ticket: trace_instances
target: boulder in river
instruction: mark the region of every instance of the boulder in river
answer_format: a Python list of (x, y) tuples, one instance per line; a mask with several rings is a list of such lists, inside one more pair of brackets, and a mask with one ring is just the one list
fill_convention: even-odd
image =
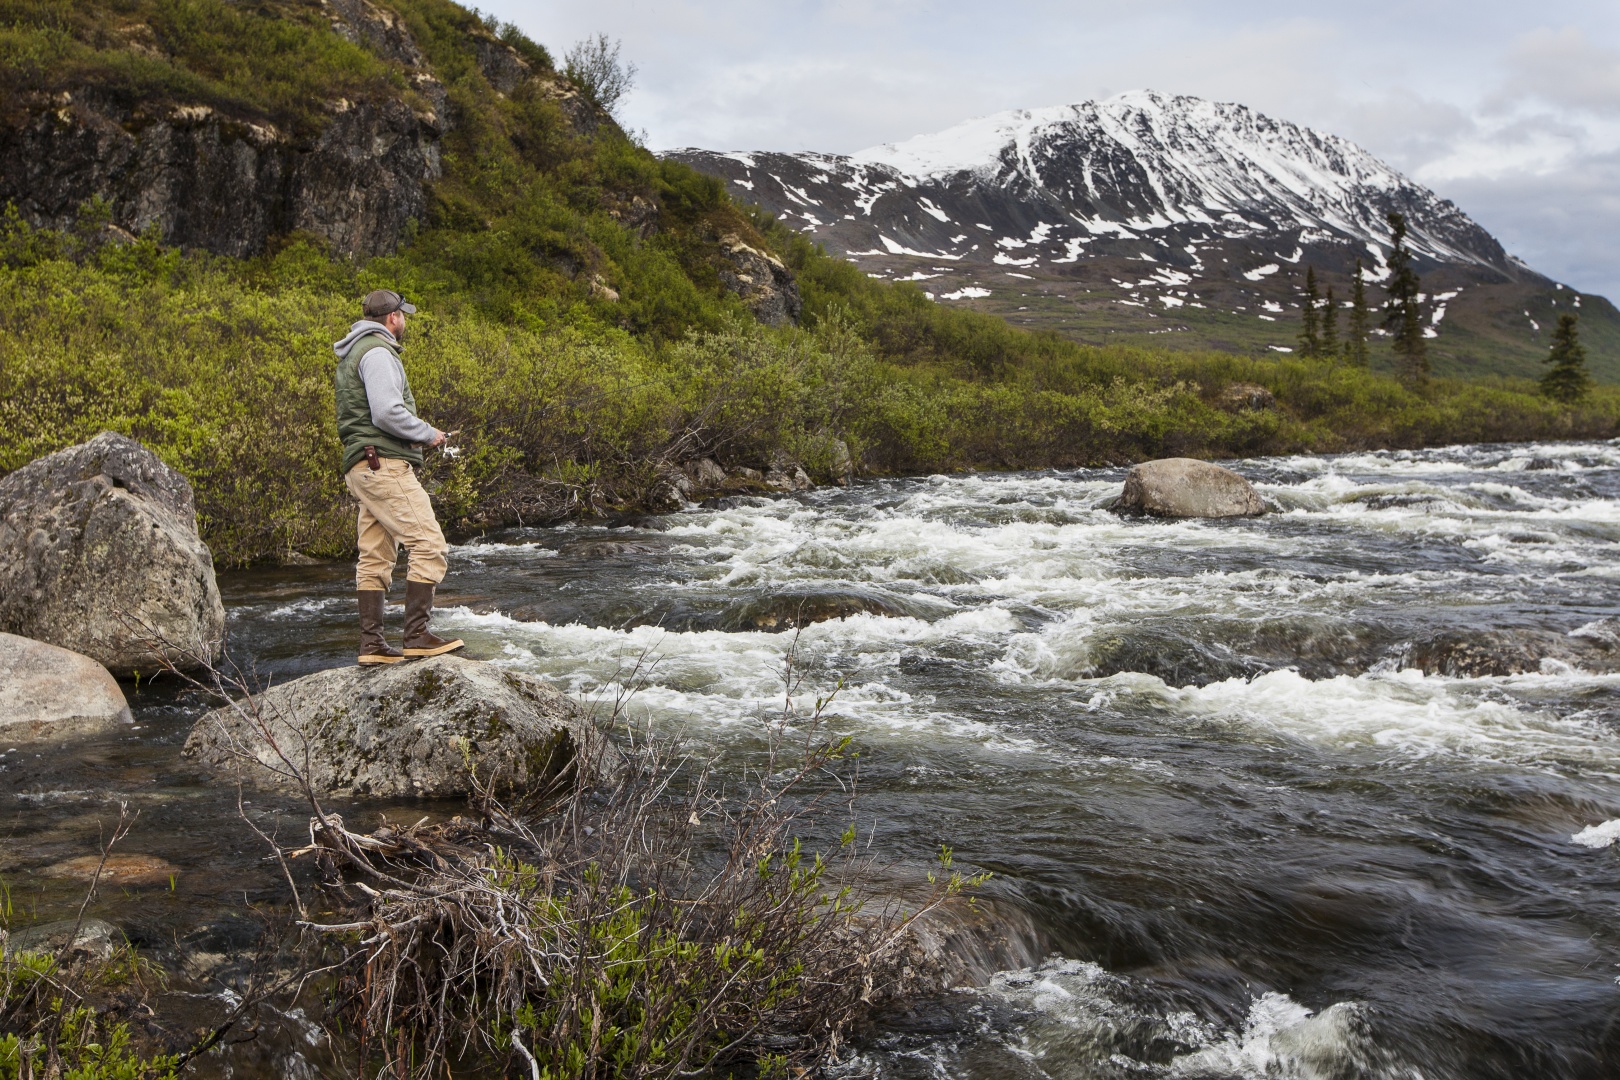
[(863, 614), (897, 618), (938, 616), (948, 610), (942, 606), (935, 608), (919, 598), (909, 598), (909, 602), (895, 595), (858, 587), (832, 590), (777, 590), (744, 599), (730, 606), (721, 617), (720, 628), (728, 632), (747, 631), (782, 632), (822, 622)]
[(122, 689), (106, 668), (89, 657), (51, 644), (0, 632), (0, 738), (12, 744), (96, 734), (131, 724), (132, 715)]
[(211, 659), (219, 654), (225, 619), (210, 551), (197, 534), (192, 488), (183, 477), (135, 440), (106, 431), (90, 441), (41, 458), (0, 479), (0, 630), (43, 641), (88, 655), (119, 677), (161, 670), (164, 659), (186, 666), (188, 654)]
[(469, 766), (485, 782), (497, 777), (503, 788), (530, 789), (552, 782), (579, 764), (582, 753), (594, 743), (594, 729), (576, 704), (535, 677), (446, 654), (387, 667), (339, 667), (297, 679), (207, 714), (194, 726), (184, 752), (217, 772), (234, 775), (239, 768), (245, 782), (261, 787), (298, 790), (283, 757), (299, 766), (317, 793), (345, 796), (465, 797), (474, 791)]
[(1173, 518), (1216, 518), (1254, 516), (1265, 513), (1264, 503), (1250, 483), (1237, 473), (1212, 463), (1186, 458), (1170, 458), (1136, 465), (1127, 476), (1122, 494), (1113, 507), (1115, 511)]
[(1493, 677), (1545, 672), (1550, 661), (1556, 671), (1560, 665), (1599, 674), (1620, 671), (1620, 647), (1613, 637), (1613, 620), (1590, 623), (1568, 634), (1531, 628), (1515, 628), (1491, 630), (1450, 629), (1436, 631), (1408, 645), (1401, 665), (1428, 673), (1458, 678)]

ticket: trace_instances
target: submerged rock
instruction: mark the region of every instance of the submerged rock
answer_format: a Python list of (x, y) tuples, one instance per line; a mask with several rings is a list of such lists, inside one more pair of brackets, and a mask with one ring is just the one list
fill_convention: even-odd
[(159, 857), (136, 853), (113, 853), (103, 859), (101, 855), (90, 855), (74, 857), (46, 868), (44, 873), (48, 876), (69, 878), (87, 883), (94, 881), (104, 885), (133, 886), (167, 884), (179, 875), (179, 867)]
[(1135, 466), (1127, 476), (1122, 494), (1113, 507), (1116, 511), (1174, 518), (1217, 518), (1261, 515), (1265, 512), (1264, 503), (1250, 483), (1237, 473), (1212, 463), (1186, 458), (1172, 458), (1148, 462)]
[(117, 948), (125, 942), (125, 935), (114, 925), (101, 919), (86, 918), (81, 921), (72, 919), (49, 922), (14, 930), (7, 935), (4, 952), (9, 956), (25, 952), (55, 955), (67, 947), (70, 954), (82, 954), (93, 960), (104, 961), (110, 959)]
[(0, 480), (0, 629), (86, 654), (118, 676), (155, 673), (166, 659), (187, 667), (187, 653), (210, 659), (218, 655), (225, 619), (210, 551), (197, 534), (192, 490), (187, 480), (135, 440), (106, 431), (88, 442), (36, 460)]
[(12, 743), (74, 737), (115, 730), (132, 722), (131, 712), (121, 688), (107, 669), (89, 657), (57, 646), (0, 632), (0, 738)]
[(903, 617), (924, 614), (907, 608), (896, 598), (861, 589), (818, 591), (789, 590), (748, 599), (733, 605), (722, 616), (720, 628), (727, 631), (754, 631), (779, 632), (863, 613), (887, 617)]
[(216, 772), (237, 775), (254, 786), (298, 790), (283, 754), (298, 766), (318, 793), (346, 796), (466, 797), (473, 791), (471, 769), (485, 782), (493, 778), (519, 790), (550, 783), (575, 765), (595, 734), (579, 706), (535, 677), (448, 655), (384, 667), (331, 669), (273, 687), (252, 699), (213, 711), (194, 725), (184, 752)]

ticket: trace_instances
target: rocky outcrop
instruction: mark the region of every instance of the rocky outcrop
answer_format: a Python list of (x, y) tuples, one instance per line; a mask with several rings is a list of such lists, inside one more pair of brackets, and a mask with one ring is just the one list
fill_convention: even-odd
[(271, 125), (226, 115), (204, 104), (162, 108), (155, 114), (64, 94), (17, 125), (0, 124), (0, 203), (13, 202), (34, 225), (59, 228), (73, 225), (83, 205), (98, 195), (110, 204), (113, 225), (135, 234), (154, 226), (165, 243), (241, 257), (260, 253), (271, 236), (301, 230), (320, 236), (343, 254), (371, 255), (393, 253), (408, 220), (425, 218), (428, 203), (425, 185), (441, 173), (438, 120), (395, 99), (330, 103), (330, 118), (312, 142), (302, 143)]
[(447, 655), (380, 668), (344, 667), (321, 672), (266, 690), (251, 701), (217, 709), (196, 723), (184, 751), (208, 768), (256, 786), (297, 790), (282, 754), (295, 763), (318, 792), (342, 796), (465, 797), (473, 791), (472, 773), (518, 790), (532, 789), (571, 774), (594, 741), (593, 729), (575, 703), (534, 677)]
[(1216, 396), (1215, 403), (1217, 407), (1230, 412), (1260, 411), (1275, 407), (1275, 397), (1266, 387), (1251, 383), (1234, 383), (1228, 385)]
[(472, 40), (479, 69), (491, 86), (500, 94), (510, 94), (534, 74), (533, 69), (512, 47), (491, 36), (477, 35)]
[(377, 55), (411, 68), (421, 67), (426, 60), (401, 16), (366, 0), (321, 0), (331, 17), (333, 28), (344, 38), (369, 50)]
[(123, 692), (111, 674), (93, 659), (57, 646), (0, 632), (0, 739), (12, 745), (100, 733), (129, 725), (133, 718)]
[(186, 666), (189, 653), (203, 659), (217, 656), (224, 630), (224, 614), (210, 552), (197, 533), (192, 489), (186, 480), (136, 441), (107, 431), (88, 442), (36, 460), (0, 480), (0, 630), (84, 653), (117, 676), (154, 673), (167, 661)]
[(659, 221), (659, 209), (656, 203), (638, 194), (608, 203), (605, 207), (610, 216), (621, 225), (635, 232), (639, 239), (647, 240), (657, 233)]
[(1122, 494), (1112, 508), (1119, 512), (1174, 518), (1222, 518), (1260, 515), (1265, 512), (1264, 503), (1249, 482), (1235, 472), (1213, 464), (1193, 459), (1171, 458), (1144, 463), (1134, 467), (1127, 476)]
[(772, 326), (798, 321), (802, 308), (802, 300), (792, 273), (782, 261), (773, 255), (749, 245), (736, 234), (726, 234), (720, 238), (721, 260), (719, 275), (722, 285), (744, 302), (759, 321)]

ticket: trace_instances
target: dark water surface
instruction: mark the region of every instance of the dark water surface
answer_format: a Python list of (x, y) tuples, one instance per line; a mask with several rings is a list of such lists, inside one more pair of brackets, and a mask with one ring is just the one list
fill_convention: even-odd
[[(577, 527), (504, 533), (456, 549), (437, 627), (467, 637), (474, 655), (544, 676), (587, 702), (611, 698), (639, 656), (660, 658), (631, 704), (722, 758), (752, 752), (760, 719), (781, 708), (783, 659), (795, 635), (768, 631), (801, 608), (858, 612), (808, 627), (797, 638), (802, 707), (843, 680), (832, 722), (863, 746), (865, 802), (881, 853), (915, 861), (948, 843), (965, 863), (995, 871), (988, 896), (1029, 930), (1031, 967), (981, 973), (985, 984), (892, 1020), (851, 1071), (888, 1077), (1620, 1077), (1620, 856), (1587, 828), (1620, 819), (1620, 680), (1549, 659), (1538, 673), (1464, 680), (1404, 669), (1410, 644), (1438, 633), (1516, 629), (1597, 634), (1620, 612), (1620, 443), (1257, 460), (1240, 465), (1278, 512), (1258, 520), (1180, 523), (1122, 520), (1099, 509), (1121, 482), (1121, 470), (925, 478), (677, 514), (617, 528)], [(40, 871), (95, 849), (113, 795), (142, 812), (126, 847), (177, 865), (174, 885), (114, 891), (97, 908), (148, 948), (229, 957), (253, 937), (241, 903), (274, 904), (283, 894), (227, 792), (202, 784), (177, 753), (198, 706), (163, 686), (135, 695), (140, 730), (62, 755), (0, 755), (0, 866), (17, 908), (43, 919), (72, 911), (83, 887)], [(351, 571), (337, 566), (224, 576), (234, 655), (280, 680), (353, 659)], [(285, 1074), (318, 1075), (320, 1053), (298, 1051), (294, 1017), (282, 1048), (258, 1051)], [(295, 807), (261, 799), (249, 809), (293, 836), (304, 827)], [(354, 815), (422, 813), (405, 806), (353, 808)]]

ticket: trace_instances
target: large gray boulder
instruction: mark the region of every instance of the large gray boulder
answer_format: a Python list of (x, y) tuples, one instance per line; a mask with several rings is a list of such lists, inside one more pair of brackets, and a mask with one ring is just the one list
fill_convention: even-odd
[(1122, 494), (1113, 507), (1118, 512), (1173, 518), (1216, 518), (1253, 516), (1265, 513), (1264, 503), (1249, 482), (1235, 472), (1208, 462), (1184, 458), (1172, 458), (1148, 462), (1135, 466), (1127, 476)]
[(0, 632), (0, 739), (11, 745), (96, 734), (131, 724), (131, 711), (118, 683), (102, 665), (86, 656), (53, 645)]
[(0, 630), (57, 645), (89, 656), (119, 677), (160, 671), (165, 657), (180, 666), (189, 665), (188, 655), (216, 658), (224, 632), (224, 612), (210, 552), (197, 533), (192, 488), (182, 475), (165, 465), (139, 442), (106, 431), (89, 441), (37, 460), (0, 479)]
[(286, 763), (293, 762), (318, 793), (346, 796), (465, 797), (473, 792), (470, 766), (484, 783), (495, 777), (503, 788), (530, 789), (550, 782), (580, 762), (581, 754), (594, 745), (593, 727), (576, 704), (537, 678), (475, 661), (445, 655), (383, 667), (343, 667), (320, 672), (269, 689), (253, 699), (215, 710), (196, 723), (184, 751), (209, 768), (261, 787), (298, 790)]

